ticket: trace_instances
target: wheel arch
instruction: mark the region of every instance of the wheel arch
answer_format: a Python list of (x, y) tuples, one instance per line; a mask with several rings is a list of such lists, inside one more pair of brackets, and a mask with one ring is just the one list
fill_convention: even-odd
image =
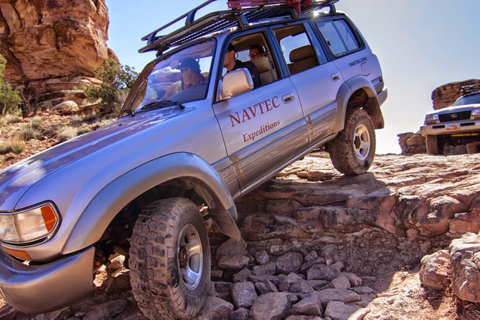
[(99, 192), (92, 200), (83, 212), (72, 231), (63, 249), (63, 253), (67, 254), (89, 246), (100, 240), (114, 218), (131, 202), (153, 189), (163, 185), (170, 185), (175, 184), (193, 189), (205, 202), (209, 207), (212, 218), (216, 221), (221, 231), (230, 237), (239, 238), (241, 233), (235, 223), (237, 216), (236, 208), (232, 198), (227, 188), (218, 174), (205, 160), (193, 154), (187, 153), (175, 153), (154, 160), (137, 167), (114, 180)]
[(379, 129), (384, 128), (384, 119), (380, 109), (380, 104), (377, 97), (376, 91), (370, 81), (365, 76), (358, 76), (346, 81), (340, 88), (337, 94), (337, 102), (338, 104), (335, 127), (335, 132), (339, 132), (344, 128), (346, 111), (348, 109), (363, 108), (368, 113), (372, 120), (375, 129)]

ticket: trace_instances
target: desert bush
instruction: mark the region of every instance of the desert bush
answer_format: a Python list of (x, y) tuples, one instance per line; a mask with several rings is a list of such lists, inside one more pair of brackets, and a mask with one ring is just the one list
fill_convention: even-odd
[(20, 154), (21, 153), (25, 150), (26, 146), (25, 141), (22, 140), (18, 137), (16, 137), (12, 139), (10, 143), (10, 150), (16, 154)]
[(64, 127), (57, 135), (57, 140), (59, 143), (62, 142), (69, 140), (76, 137), (77, 136), (77, 132), (75, 128), (68, 126), (66, 127)]
[(10, 84), (4, 80), (3, 70), (5, 69), (7, 61), (1, 54), (0, 57), (0, 114), (4, 115), (8, 113), (16, 113), (21, 102), (21, 98), (18, 92), (12, 88)]
[(0, 141), (0, 154), (5, 154), (10, 152), (11, 150), (10, 144), (4, 141)]
[(37, 130), (33, 128), (32, 123), (25, 123), (27, 124), (23, 124), (20, 129), (19, 138), (24, 141), (27, 141), (33, 139), (38, 139), (40, 135), (40, 134)]
[(21, 122), (22, 120), (20, 116), (18, 114), (14, 113), (10, 113), (3, 116), (4, 121), (5, 119), (5, 124), (9, 124)]
[(118, 112), (121, 104), (126, 96), (125, 92), (128, 92), (133, 85), (138, 75), (130, 66), (122, 66), (117, 60), (110, 58), (105, 58), (102, 66), (93, 67), (97, 78), (102, 82), (98, 85), (90, 85), (83, 89), (87, 97), (87, 101), (94, 102), (98, 101), (99, 106), (103, 111), (110, 112)]
[(36, 116), (31, 120), (30, 124), (33, 129), (37, 130), (41, 128), (42, 117), (38, 116)]

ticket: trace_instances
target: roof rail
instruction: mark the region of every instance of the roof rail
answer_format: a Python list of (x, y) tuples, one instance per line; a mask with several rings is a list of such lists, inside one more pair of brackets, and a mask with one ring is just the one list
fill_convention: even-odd
[[(307, 13), (327, 7), (330, 7), (330, 14), (336, 13), (334, 4), (340, 0), (228, 0), (226, 1), (230, 10), (218, 11), (210, 13), (196, 20), (195, 15), (198, 10), (205, 7), (216, 0), (209, 0), (143, 37), (142, 40), (147, 41), (147, 45), (139, 49), (140, 53), (152, 51), (157, 51), (157, 55), (162, 54), (167, 49), (201, 37), (210, 33), (223, 30), (228, 28), (237, 27), (243, 30), (247, 28), (250, 23), (258, 22), (264, 19), (283, 16), (290, 16), (292, 20), (297, 20), (300, 13)], [(159, 32), (184, 19), (186, 25), (166, 35), (158, 35)]]
[[(299, 15), (301, 12), (301, 8), (310, 6), (314, 2), (320, 2), (313, 0), (227, 0), (227, 4), (230, 9), (237, 9), (247, 7), (261, 6), (270, 5), (284, 5), (293, 6)], [(331, 2), (327, 4), (324, 6), (330, 6), (331, 11), (335, 11), (334, 3), (338, 2), (338, 0), (333, 1), (321, 1), (321, 2)]]
[(476, 83), (476, 84), (465, 85), (460, 88), (462, 95), (465, 95), (478, 92), (479, 90), (480, 92), (480, 83)]

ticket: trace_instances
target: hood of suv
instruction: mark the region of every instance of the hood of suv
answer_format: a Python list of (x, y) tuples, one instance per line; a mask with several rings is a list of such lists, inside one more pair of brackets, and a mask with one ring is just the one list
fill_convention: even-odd
[(70, 165), (78, 160), (91, 155), (103, 148), (107, 146), (111, 146), (118, 142), (150, 127), (166, 120), (177, 117), (187, 111), (173, 108), (167, 108), (138, 114), (133, 117), (125, 117), (118, 120), (111, 124), (48, 149), (31, 157), (27, 158), (16, 163), (0, 172), (0, 210), (13, 210), (15, 205), (18, 200), (30, 187), (41, 179), (49, 175), (53, 172), (63, 167)]

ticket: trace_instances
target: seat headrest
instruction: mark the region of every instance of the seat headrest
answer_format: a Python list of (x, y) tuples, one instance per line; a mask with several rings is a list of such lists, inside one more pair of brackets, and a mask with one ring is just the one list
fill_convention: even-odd
[(266, 56), (262, 56), (251, 60), (251, 62), (253, 62), (257, 68), (259, 72), (260, 73), (268, 71), (271, 69), (271, 66), (269, 61), (267, 57)]
[(312, 47), (308, 45), (292, 50), (289, 57), (291, 62), (296, 62), (304, 60), (315, 56)]

